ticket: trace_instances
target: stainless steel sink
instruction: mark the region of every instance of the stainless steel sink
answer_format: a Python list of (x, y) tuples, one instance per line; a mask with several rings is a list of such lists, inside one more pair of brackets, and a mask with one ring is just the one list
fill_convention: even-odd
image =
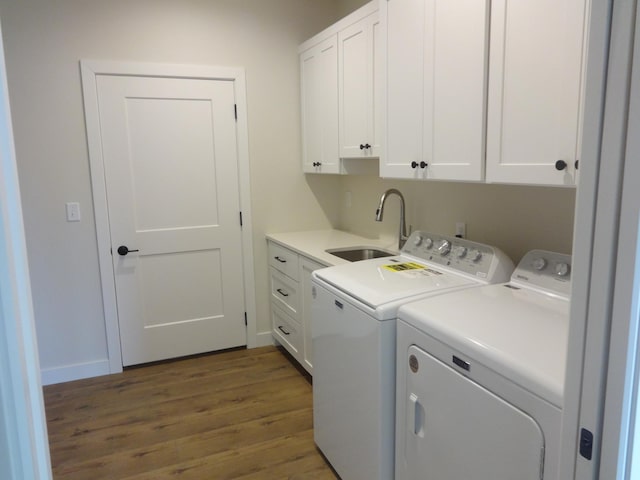
[(371, 247), (362, 247), (360, 248), (347, 248), (327, 249), (326, 252), (348, 261), (352, 262), (376, 258), (387, 257), (397, 255), (394, 253)]

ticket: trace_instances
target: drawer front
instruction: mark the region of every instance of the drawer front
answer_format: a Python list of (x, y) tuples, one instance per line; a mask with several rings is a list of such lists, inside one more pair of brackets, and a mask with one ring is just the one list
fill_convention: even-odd
[(299, 280), (298, 275), (299, 262), (298, 258), (298, 254), (286, 248), (272, 242), (269, 242), (268, 246), (269, 260), (269, 265), (295, 280)]
[(294, 356), (299, 362), (302, 346), (302, 339), (301, 328), (298, 323), (276, 306), (272, 304), (271, 308), (273, 333), (274, 338)]
[(299, 284), (277, 270), (273, 268), (270, 268), (271, 278), (270, 284), (271, 288), (271, 298), (274, 303), (278, 305), (286, 312), (295, 319), (299, 321), (300, 315)]

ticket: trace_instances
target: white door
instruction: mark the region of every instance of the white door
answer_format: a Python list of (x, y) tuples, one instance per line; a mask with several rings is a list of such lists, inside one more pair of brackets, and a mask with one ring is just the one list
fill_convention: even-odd
[(338, 104), (338, 74), (337, 35), (332, 37), (300, 53), (303, 161), (303, 171), (307, 173), (339, 173)]
[(347, 158), (374, 157), (379, 155), (379, 140), (376, 136), (377, 132), (375, 121), (375, 116), (377, 112), (375, 88), (380, 84), (375, 74), (379, 75), (375, 47), (375, 41), (379, 39), (379, 21), (377, 11), (338, 33), (338, 51), (339, 65), (338, 69), (339, 87), (339, 123), (340, 157)]
[(405, 417), (398, 419), (398, 448), (396, 478), (400, 480), (424, 480), (463, 479), (486, 480), (539, 480), (543, 477), (541, 469), (544, 457), (544, 439), (540, 427), (531, 417), (433, 357), (414, 345), (409, 347), (405, 357), (406, 379), (406, 388), (399, 390), (398, 402), (405, 402)]
[(580, 126), (585, 16), (586, 4), (585, 0), (540, 0), (528, 2), (511, 2), (504, 0), (495, 0), (491, 8), (491, 33), (487, 129), (487, 162), (486, 177), (489, 182), (558, 185), (574, 185)]
[(381, 177), (446, 180), (482, 181), (484, 164), (486, 96), (489, 24), (489, 2), (473, 0), (392, 0), (381, 3), (382, 24), (386, 26), (386, 57), (386, 143), (380, 170)]
[[(227, 348), (247, 344), (244, 312), (236, 125), (234, 115), (234, 81), (144, 76), (98, 75), (96, 82), (116, 293), (123, 366)], [(124, 255), (124, 247), (131, 251)]]

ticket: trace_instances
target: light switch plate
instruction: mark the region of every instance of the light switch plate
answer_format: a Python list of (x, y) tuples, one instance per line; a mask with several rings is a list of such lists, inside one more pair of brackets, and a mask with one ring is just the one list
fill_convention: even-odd
[(66, 214), (68, 222), (79, 222), (81, 219), (80, 206), (78, 202), (66, 202)]

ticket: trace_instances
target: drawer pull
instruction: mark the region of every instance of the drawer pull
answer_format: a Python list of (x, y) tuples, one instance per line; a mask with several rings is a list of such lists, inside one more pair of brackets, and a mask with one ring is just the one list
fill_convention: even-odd
[(278, 256), (273, 257), (279, 262), (282, 263), (286, 263), (287, 261), (283, 259), (282, 259)]
[(290, 335), (290, 332), (287, 332), (282, 326), (278, 326), (278, 329), (285, 335)]
[(282, 289), (279, 288), (275, 290), (277, 291), (277, 292), (284, 297), (288, 297), (290, 295), (282, 290)]

